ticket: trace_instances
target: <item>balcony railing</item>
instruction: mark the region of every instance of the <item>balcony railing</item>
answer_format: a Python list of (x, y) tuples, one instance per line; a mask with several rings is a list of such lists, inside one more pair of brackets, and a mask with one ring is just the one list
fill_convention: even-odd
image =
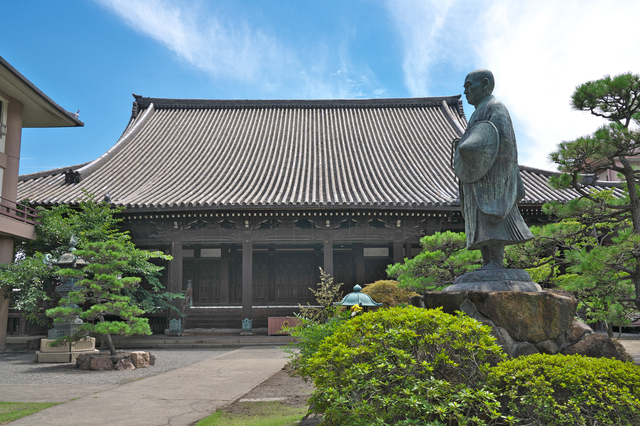
[(7, 216), (19, 221), (26, 223), (35, 225), (37, 221), (37, 210), (30, 207), (15, 202), (0, 196), (0, 215)]

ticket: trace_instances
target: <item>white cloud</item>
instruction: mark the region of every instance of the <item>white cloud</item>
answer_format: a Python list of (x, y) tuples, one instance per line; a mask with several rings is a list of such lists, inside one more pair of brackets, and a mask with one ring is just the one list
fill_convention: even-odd
[(569, 106), (570, 96), (576, 86), (587, 81), (628, 71), (640, 72), (640, 42), (637, 19), (640, 14), (640, 2), (633, 0), (619, 0), (604, 2), (596, 0), (538, 0), (534, 2), (516, 2), (508, 0), (450, 1), (443, 3), (389, 0), (388, 6), (393, 15), (404, 43), (404, 70), (406, 85), (413, 97), (430, 93), (430, 88), (436, 86), (433, 77), (438, 70), (434, 66), (437, 60), (439, 68), (466, 69), (457, 76), (461, 83), (466, 73), (476, 68), (491, 68), (496, 78), (495, 95), (507, 105), (516, 126), (521, 164), (542, 168), (552, 168), (547, 155), (563, 140), (570, 140), (593, 131), (604, 122), (586, 113), (574, 111)]
[(633, 1), (618, 1), (604, 2), (592, 0), (518, 2), (516, 7), (510, 1), (492, 2), (484, 17), (484, 36), (476, 54), (496, 76), (496, 95), (507, 104), (515, 121), (520, 123), (520, 157), (528, 166), (552, 168), (547, 156), (560, 141), (573, 139), (593, 131), (605, 122), (586, 113), (572, 110), (569, 103), (574, 87), (586, 81), (600, 78), (606, 74), (613, 75), (628, 71), (640, 72), (640, 39), (637, 35), (637, 18), (640, 14), (640, 3)]
[(426, 1), (414, 0), (387, 0), (387, 5), (396, 24), (404, 47), (404, 54), (403, 65), (405, 84), (412, 96), (424, 96), (430, 94), (429, 88), (431, 84), (429, 69), (437, 62), (448, 56), (447, 42), (453, 35), (451, 31), (444, 26), (448, 23), (448, 13), (455, 0), (430, 0)]
[[(315, 46), (306, 46), (305, 51), (295, 49), (266, 30), (256, 28), (239, 18), (226, 16), (214, 16), (205, 3), (158, 0), (94, 0), (118, 16), (133, 29), (161, 43), (190, 65), (207, 73), (215, 80), (229, 80), (256, 88), (255, 94), (262, 97), (271, 95), (296, 97), (323, 98), (349, 97), (353, 92), (349, 78), (368, 78), (369, 70), (365, 68), (354, 72), (352, 64), (341, 63), (338, 75), (332, 75), (329, 68), (335, 61), (332, 52), (320, 43)], [(371, 90), (379, 90), (378, 82)], [(338, 50), (347, 51), (344, 46)]]

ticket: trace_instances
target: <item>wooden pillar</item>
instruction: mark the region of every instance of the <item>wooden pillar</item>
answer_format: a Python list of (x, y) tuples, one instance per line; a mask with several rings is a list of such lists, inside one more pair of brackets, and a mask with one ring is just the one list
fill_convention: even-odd
[(222, 244), (221, 249), (220, 277), (220, 301), (223, 305), (229, 303), (229, 244)]
[(323, 268), (324, 272), (334, 278), (334, 262), (333, 245), (333, 241), (324, 241), (324, 245), (323, 249), (324, 255)]
[(393, 262), (395, 263), (399, 263), (403, 262), (403, 242), (401, 241), (394, 241), (393, 244)]
[(270, 245), (268, 253), (268, 301), (273, 303), (276, 299), (276, 250), (275, 245)]
[[(253, 265), (253, 245), (251, 235), (251, 231), (243, 231), (242, 258), (242, 320), (248, 319), (252, 322), (252, 304), (253, 300), (252, 293), (252, 279), (253, 273), (252, 269)], [(244, 329), (245, 332), (250, 332), (251, 330)]]
[(356, 283), (363, 287), (365, 283), (365, 276), (364, 253), (364, 244), (360, 243), (353, 244), (355, 254), (356, 264)]
[(405, 244), (405, 256), (406, 258), (411, 259), (413, 258), (412, 249), (412, 242), (410, 241), (406, 241)]
[[(177, 293), (182, 292), (183, 272), (183, 245), (181, 241), (181, 236), (180, 232), (172, 232), (171, 237), (172, 239), (170, 249), (170, 254), (173, 258), (169, 263), (168, 274), (169, 278), (168, 289), (170, 292)], [(178, 319), (179, 315), (174, 310), (170, 310), (170, 319)], [(180, 309), (182, 301), (180, 300), (174, 300), (174, 306)]]

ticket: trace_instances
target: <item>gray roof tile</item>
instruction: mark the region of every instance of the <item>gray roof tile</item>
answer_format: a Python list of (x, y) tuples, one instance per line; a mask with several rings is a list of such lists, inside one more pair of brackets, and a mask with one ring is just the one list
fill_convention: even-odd
[[(466, 123), (459, 96), (426, 98), (353, 100), (245, 101), (161, 99), (136, 97), (131, 120), (119, 141), (100, 158), (76, 168), (83, 176), (80, 184), (65, 184), (63, 169), (20, 176), (19, 199), (28, 198), (37, 204), (74, 203), (84, 189), (99, 196), (109, 193), (114, 204), (134, 208), (208, 207), (213, 208), (268, 207), (285, 208), (295, 206), (322, 207), (391, 207), (395, 208), (436, 207), (444, 208), (457, 206), (457, 184), (449, 164), (451, 140), (461, 135)], [(545, 182), (550, 172), (521, 168), (526, 189), (525, 204), (539, 204), (552, 200), (566, 200), (576, 197), (573, 191), (552, 191)]]

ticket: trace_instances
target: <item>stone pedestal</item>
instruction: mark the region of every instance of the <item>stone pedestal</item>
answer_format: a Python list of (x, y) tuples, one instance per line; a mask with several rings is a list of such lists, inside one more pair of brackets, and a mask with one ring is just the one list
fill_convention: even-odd
[(427, 292), (422, 297), (412, 298), (412, 305), (432, 309), (442, 307), (444, 313), (455, 314), (458, 310), (492, 328), (492, 333), (500, 344), (511, 357), (537, 353), (558, 354), (581, 354), (586, 356), (615, 358), (624, 361), (625, 356), (617, 352), (611, 340), (607, 336), (595, 335), (590, 327), (583, 323), (574, 319), (578, 302), (571, 293), (559, 290), (544, 290), (539, 292), (505, 291), (457, 291)]
[(539, 292), (543, 290), (537, 283), (533, 282), (528, 273), (521, 269), (494, 269), (492, 270), (478, 270), (467, 273), (455, 279), (452, 285), (445, 288), (444, 291), (507, 291), (530, 292)]
[(75, 362), (77, 357), (82, 354), (99, 354), (99, 351), (95, 347), (95, 338), (86, 338), (70, 344), (68, 342), (61, 346), (51, 346), (48, 344), (56, 339), (41, 339), (40, 347), (40, 351), (36, 351), (35, 356), (35, 362), (42, 363), (66, 363)]

